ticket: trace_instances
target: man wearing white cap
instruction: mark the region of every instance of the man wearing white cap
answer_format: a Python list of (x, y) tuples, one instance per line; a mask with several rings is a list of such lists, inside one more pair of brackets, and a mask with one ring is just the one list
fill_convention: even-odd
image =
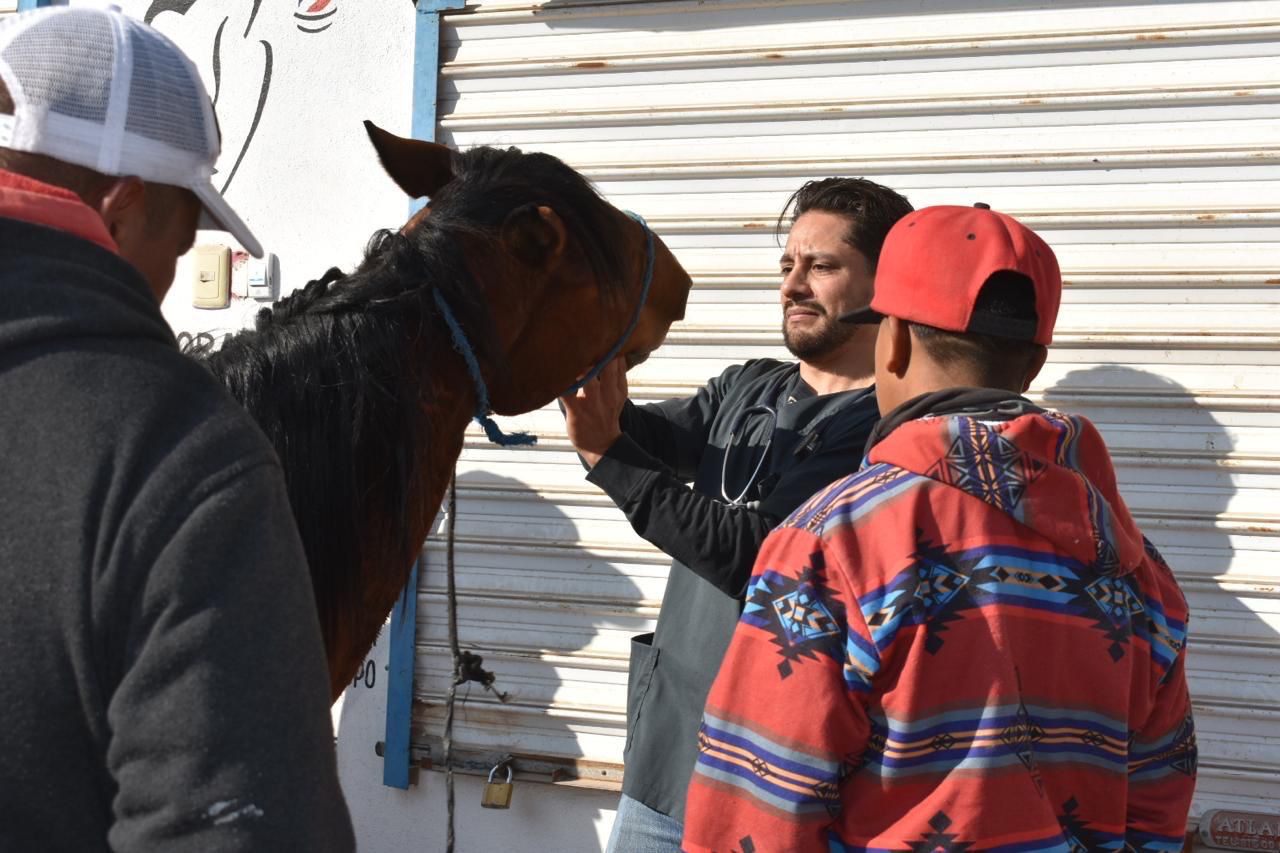
[(351, 850), (352, 828), (337, 780), (324, 660), (312, 594), (279, 463), (256, 426), (198, 365), (181, 355), (159, 309), (179, 256), (191, 247), (197, 226), (226, 229), (255, 255), (262, 251), (252, 234), (209, 183), (221, 143), (209, 99), (191, 62), (162, 35), (115, 12), (61, 8), (12, 17), (0, 25), (0, 447), (0, 681), (6, 685), (0, 717), (0, 850)]

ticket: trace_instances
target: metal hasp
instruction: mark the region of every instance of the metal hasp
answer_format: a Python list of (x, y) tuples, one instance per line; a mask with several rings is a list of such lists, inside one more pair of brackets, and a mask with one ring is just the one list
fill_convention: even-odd
[[(410, 783), (410, 757), (409, 748), (413, 686), (419, 560), (415, 564), (407, 584), (393, 611), (390, 632), (383, 785), (406, 790)], [(440, 17), (442, 12), (464, 8), (466, 0), (419, 0), (416, 5), (414, 77), (411, 135), (417, 139), (433, 141), (435, 137), (440, 57)], [(410, 203), (411, 214), (425, 205), (426, 200), (418, 199)]]

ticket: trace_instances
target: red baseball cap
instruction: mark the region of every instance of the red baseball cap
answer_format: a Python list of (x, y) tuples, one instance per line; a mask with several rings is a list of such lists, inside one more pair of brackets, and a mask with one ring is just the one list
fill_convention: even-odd
[[(902, 218), (889, 231), (882, 248), (875, 279), (874, 296), (869, 306), (842, 316), (840, 320), (853, 323), (877, 323), (884, 315), (953, 332), (990, 335), (1050, 345), (1061, 298), (1062, 280), (1054, 252), (1037, 234), (1011, 217), (980, 204), (973, 207), (936, 206), (919, 209)], [(980, 293), (991, 275), (1002, 272), (1016, 273), (1029, 280), (1034, 289), (1036, 321), (990, 315), (973, 309)]]

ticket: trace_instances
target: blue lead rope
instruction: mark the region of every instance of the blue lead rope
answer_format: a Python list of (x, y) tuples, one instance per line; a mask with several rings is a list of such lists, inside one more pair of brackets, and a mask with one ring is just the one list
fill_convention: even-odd
[(463, 357), (475, 387), (477, 398), (474, 420), (482, 427), (490, 442), (503, 446), (523, 446), (536, 444), (536, 436), (522, 432), (507, 434), (489, 417), (491, 411), (486, 384), (483, 379), (475, 354), (461, 327), (438, 287), (433, 292), (435, 302), (450, 331), (454, 348)]
[[(472, 347), (456, 318), (439, 289), (433, 289), (435, 302), (450, 331), (454, 348), (463, 357), (475, 387), (477, 398), (476, 408), (473, 418), (483, 429), (490, 442), (502, 446), (526, 446), (536, 444), (537, 437), (526, 432), (504, 433), (490, 416), (491, 411), (487, 389)], [(646, 265), (640, 298), (629, 325), (611, 350), (581, 379), (560, 396), (576, 393), (588, 382), (596, 378), (606, 365), (616, 357), (637, 326), (651, 287), (655, 260), (654, 236), (644, 219), (637, 214), (627, 211), (628, 215), (640, 224), (646, 234)]]

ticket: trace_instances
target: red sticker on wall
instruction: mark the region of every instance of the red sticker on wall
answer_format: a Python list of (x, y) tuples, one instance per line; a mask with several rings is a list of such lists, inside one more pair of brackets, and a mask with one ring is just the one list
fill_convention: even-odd
[(298, 10), (294, 14), (299, 30), (306, 33), (318, 33), (328, 29), (334, 22), (334, 17), (337, 12), (336, 0), (298, 0)]

